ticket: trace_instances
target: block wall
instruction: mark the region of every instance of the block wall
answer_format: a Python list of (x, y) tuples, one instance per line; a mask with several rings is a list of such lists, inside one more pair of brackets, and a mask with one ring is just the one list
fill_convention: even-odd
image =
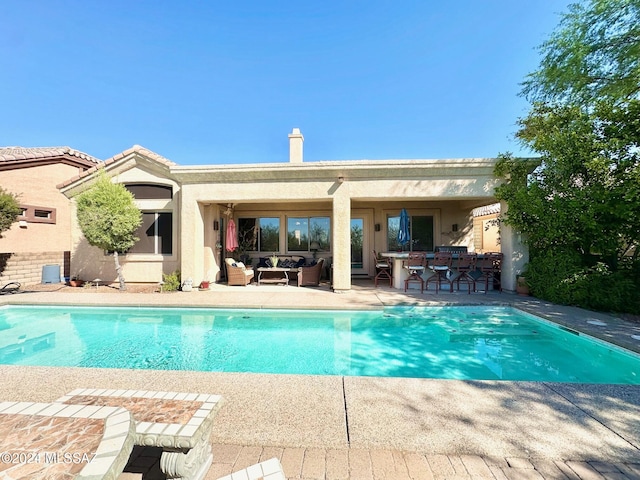
[(0, 286), (10, 282), (19, 282), (23, 285), (31, 285), (41, 283), (43, 266), (48, 265), (59, 265), (61, 274), (68, 278), (70, 270), (70, 251), (61, 251), (59, 252), (19, 253), (0, 253)]

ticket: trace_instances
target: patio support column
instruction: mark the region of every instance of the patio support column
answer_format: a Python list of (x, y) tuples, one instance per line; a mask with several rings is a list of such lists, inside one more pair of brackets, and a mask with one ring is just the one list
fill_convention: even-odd
[[(512, 291), (516, 291), (516, 276), (522, 272), (529, 259), (529, 253), (528, 246), (524, 242), (521, 233), (516, 231), (512, 227), (501, 221), (500, 228), (500, 233), (501, 251), (503, 254), (502, 277), (502, 286), (504, 290)], [(506, 213), (508, 209), (507, 203), (502, 201), (500, 206), (502, 214)]]
[(348, 183), (343, 179), (336, 184), (333, 199), (333, 238), (332, 242), (333, 262), (333, 290), (338, 293), (347, 291), (351, 289), (351, 231), (350, 227), (351, 223), (351, 201)]
[(180, 215), (180, 268), (182, 283), (190, 277), (193, 281), (196, 288), (199, 281), (202, 280), (204, 265), (204, 222), (203, 207), (191, 193), (188, 184), (181, 189), (182, 197)]

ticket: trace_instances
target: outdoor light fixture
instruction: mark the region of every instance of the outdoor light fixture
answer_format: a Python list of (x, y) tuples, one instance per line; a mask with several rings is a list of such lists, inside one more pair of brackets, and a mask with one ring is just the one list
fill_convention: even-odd
[(214, 231), (218, 231), (219, 229), (219, 222), (218, 220), (214, 220), (213, 223), (213, 229)]
[(458, 224), (452, 224), (452, 230), (453, 232), (457, 232), (458, 230)]
[(376, 223), (374, 226), (374, 230), (377, 232), (381, 231), (381, 225), (380, 223)]
[(343, 183), (344, 181), (344, 176), (339, 176), (338, 179), (338, 183)]

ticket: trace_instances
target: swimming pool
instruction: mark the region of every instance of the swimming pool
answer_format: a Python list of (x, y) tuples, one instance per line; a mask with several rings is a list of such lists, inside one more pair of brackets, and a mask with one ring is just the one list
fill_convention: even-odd
[(510, 307), (393, 307), (378, 311), (344, 311), (188, 308), (78, 307), (59, 306), (5, 306), (0, 308), (0, 364), (24, 365), (239, 372), (468, 379), (640, 384), (640, 357), (605, 343), (566, 331), (554, 325)]

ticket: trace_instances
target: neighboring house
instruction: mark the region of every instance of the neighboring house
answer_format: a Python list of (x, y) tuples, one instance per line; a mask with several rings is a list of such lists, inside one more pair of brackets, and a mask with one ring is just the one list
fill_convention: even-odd
[[(121, 258), (127, 282), (161, 282), (163, 273), (180, 270), (183, 279), (191, 278), (196, 286), (202, 280), (220, 280), (224, 255), (225, 229), (232, 218), (238, 230), (242, 249), (255, 259), (273, 254), (326, 257), (332, 266), (332, 283), (335, 291), (349, 291), (353, 275), (373, 275), (372, 251), (396, 250), (400, 209), (406, 208), (411, 218), (411, 249), (431, 251), (438, 245), (464, 245), (474, 251), (474, 232), (473, 209), (496, 202), (493, 191), (499, 180), (492, 174), (496, 159), (333, 161), (303, 162), (303, 136), (297, 128), (289, 135), (290, 153), (289, 163), (180, 166), (140, 146), (136, 146), (109, 159), (100, 165), (113, 179), (133, 192), (142, 211), (144, 222), (138, 233), (141, 241)], [(110, 281), (117, 279), (112, 260), (106, 253), (88, 245), (74, 222), (71, 274)], [(503, 288), (515, 291), (515, 276), (526, 259), (526, 249), (507, 226), (502, 226), (500, 248), (504, 255)], [(97, 167), (59, 185), (61, 192), (71, 199), (92, 184)]]
[(500, 212), (500, 204), (497, 203), (476, 208), (472, 210), (474, 234), (473, 232), (475, 251), (479, 253), (496, 252), (500, 252), (500, 232), (498, 219)]
[(0, 147), (0, 185), (7, 191), (16, 195), (23, 212), (16, 223), (0, 237), (0, 285), (14, 280), (24, 284), (40, 283), (44, 265), (59, 265), (60, 276), (69, 275), (69, 263), (71, 248), (71, 202), (55, 187), (61, 182), (80, 175), (84, 171), (101, 163), (99, 160), (85, 153), (66, 147), (40, 147), (34, 148), (12, 147)]

